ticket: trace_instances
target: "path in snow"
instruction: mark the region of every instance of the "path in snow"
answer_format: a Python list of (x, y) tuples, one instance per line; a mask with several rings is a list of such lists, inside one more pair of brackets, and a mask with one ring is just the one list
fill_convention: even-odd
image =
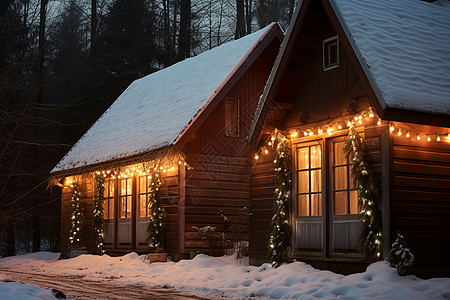
[[(95, 281), (83, 279), (82, 276), (73, 276), (51, 275), (20, 270), (20, 271), (2, 267), (0, 273), (7, 275), (11, 281), (17, 281), (35, 285), (45, 289), (56, 289), (62, 292), (69, 298), (76, 298), (77, 300), (88, 299), (156, 299), (164, 300), (165, 299), (182, 300), (191, 299), (203, 300), (212, 298), (205, 298), (180, 292), (171, 288), (157, 287), (149, 287), (133, 285), (123, 285), (106, 281)], [(216, 299), (225, 299), (217, 297)]]

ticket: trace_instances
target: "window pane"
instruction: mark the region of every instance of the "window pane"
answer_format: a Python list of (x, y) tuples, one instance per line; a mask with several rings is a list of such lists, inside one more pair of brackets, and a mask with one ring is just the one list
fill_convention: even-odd
[(312, 194), (311, 197), (311, 216), (321, 216), (322, 208), (321, 194), (319, 193), (317, 194)]
[(318, 145), (311, 147), (311, 168), (320, 168), (321, 166), (321, 153), (320, 146)]
[(344, 156), (343, 148), (345, 142), (336, 142), (338, 143), (334, 143), (334, 165), (338, 165), (347, 164), (347, 161), (345, 157)]
[(140, 195), (140, 211), (139, 216), (142, 217), (146, 217), (147, 215), (146, 211), (147, 199), (147, 195), (143, 194), (145, 195)]
[(319, 170), (312, 170), (311, 173), (311, 192), (321, 192), (322, 188), (321, 184), (322, 184), (321, 172), (320, 168)]
[(361, 210), (360, 204), (359, 206), (358, 203), (357, 192), (355, 189), (354, 191), (350, 191), (350, 214), (359, 214)]
[(127, 191), (127, 195), (131, 195), (132, 193), (132, 182), (131, 178), (129, 179), (127, 179), (127, 188), (126, 193)]
[(126, 195), (126, 179), (122, 179), (120, 182), (120, 194), (121, 196)]
[(309, 171), (301, 171), (296, 174), (298, 174), (297, 179), (297, 193), (308, 193), (309, 191)]
[(131, 207), (132, 198), (133, 197), (130, 196), (126, 197), (127, 201), (127, 218), (131, 218), (131, 211), (132, 205)]
[(126, 218), (126, 203), (127, 205), (126, 197), (121, 197), (121, 212), (120, 217), (122, 218)]
[(309, 194), (305, 195), (301, 195), (297, 196), (297, 198), (298, 216), (308, 216), (309, 214)]
[(109, 198), (111, 199), (108, 199), (109, 204), (108, 205), (109, 215), (108, 213), (108, 218), (114, 218), (114, 198)]
[(299, 170), (308, 169), (309, 165), (309, 147), (305, 147), (303, 148), (299, 148), (297, 152), (297, 169)]
[(347, 213), (347, 191), (342, 191), (340, 192), (334, 192), (334, 214), (337, 215), (346, 215)]
[(148, 177), (144, 176), (139, 178), (139, 193), (143, 194), (146, 193), (146, 187), (147, 189), (146, 182), (147, 181), (146, 178)]
[(114, 181), (110, 181), (109, 184), (109, 197), (114, 197)]
[(108, 196), (108, 192), (110, 181), (105, 181), (104, 184), (104, 197), (107, 198)]
[(334, 189), (337, 190), (341, 190), (346, 189), (348, 188), (347, 183), (347, 166), (344, 166), (340, 167), (335, 167), (334, 170)]

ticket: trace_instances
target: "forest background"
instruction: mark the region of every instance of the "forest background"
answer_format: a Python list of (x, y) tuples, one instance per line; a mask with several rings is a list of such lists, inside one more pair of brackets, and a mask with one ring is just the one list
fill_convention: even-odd
[(1, 0), (0, 5), (0, 256), (7, 256), (42, 250), (59, 251), (60, 223), (60, 189), (49, 184), (51, 170), (62, 157), (123, 91), (134, 80), (229, 41), (247, 35), (277, 20), (286, 29), (295, 8), (295, 0), (99, 0)]

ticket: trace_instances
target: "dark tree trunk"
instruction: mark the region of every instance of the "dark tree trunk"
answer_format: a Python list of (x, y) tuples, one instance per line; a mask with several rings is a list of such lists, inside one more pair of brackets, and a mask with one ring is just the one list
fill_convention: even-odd
[(178, 62), (186, 58), (190, 57), (190, 36), (191, 14), (191, 0), (182, 0), (180, 8), (180, 28), (178, 42)]
[(97, 36), (97, 21), (98, 23), (97, 16), (97, 0), (91, 0), (91, 53), (96, 50), (93, 50), (95, 47)]
[(6, 252), (6, 256), (14, 256), (15, 254), (15, 238), (16, 224), (10, 219), (8, 219), (7, 222), (7, 239)]
[(247, 34), (250, 34), (252, 31), (251, 24), (252, 18), (251, 14), (252, 10), (252, 0), (246, 0), (245, 3), (245, 7), (246, 9), (245, 14), (247, 30)]
[(235, 39), (238, 39), (244, 36), (245, 36), (245, 31), (244, 12), (244, 0), (236, 0), (236, 9), (237, 7), (236, 16), (237, 16), (235, 34)]

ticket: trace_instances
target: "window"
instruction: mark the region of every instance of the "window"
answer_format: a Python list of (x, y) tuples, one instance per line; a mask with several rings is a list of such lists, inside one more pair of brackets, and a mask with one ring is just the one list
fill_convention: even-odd
[(357, 191), (354, 187), (351, 172), (351, 164), (348, 159), (345, 158), (343, 151), (345, 142), (332, 142), (333, 154), (332, 166), (333, 188), (333, 197), (334, 201), (333, 205), (334, 209), (334, 215), (338, 215), (359, 214), (360, 210), (358, 206)]
[(120, 179), (120, 192), (119, 196), (120, 210), (120, 218), (131, 218), (132, 202), (132, 178), (126, 178), (124, 179)]
[(298, 216), (321, 216), (322, 212), (322, 157), (320, 145), (312, 145), (304, 147), (297, 148), (297, 202), (298, 200), (297, 211)]
[[(357, 194), (357, 190), (354, 186), (351, 174), (351, 163), (344, 155), (343, 150), (345, 142), (343, 137), (324, 140), (324, 144), (329, 145), (330, 153), (324, 153), (327, 155), (322, 157), (322, 145), (317, 142), (312, 142), (298, 145), (295, 149), (296, 153), (296, 186), (297, 208), (297, 216), (322, 216), (322, 196), (324, 191), (322, 186), (322, 182), (329, 182), (328, 186), (329, 192), (327, 194), (329, 198), (327, 202), (334, 215), (354, 215), (359, 214), (361, 208), (358, 204)], [(323, 157), (329, 157), (326, 164), (322, 162)]]
[(239, 100), (236, 98), (226, 98), (225, 101), (225, 135), (231, 137), (238, 137), (239, 133)]
[(139, 193), (138, 197), (139, 201), (139, 217), (146, 217), (150, 216), (150, 213), (148, 205), (149, 197), (150, 190), (149, 189), (151, 178), (151, 176), (141, 176), (143, 177), (139, 177)]
[(326, 70), (332, 69), (338, 67), (339, 63), (339, 49), (338, 36), (334, 36), (323, 41), (323, 69)]
[(114, 217), (114, 180), (106, 180), (104, 183), (104, 205), (104, 218), (107, 219), (113, 219)]

